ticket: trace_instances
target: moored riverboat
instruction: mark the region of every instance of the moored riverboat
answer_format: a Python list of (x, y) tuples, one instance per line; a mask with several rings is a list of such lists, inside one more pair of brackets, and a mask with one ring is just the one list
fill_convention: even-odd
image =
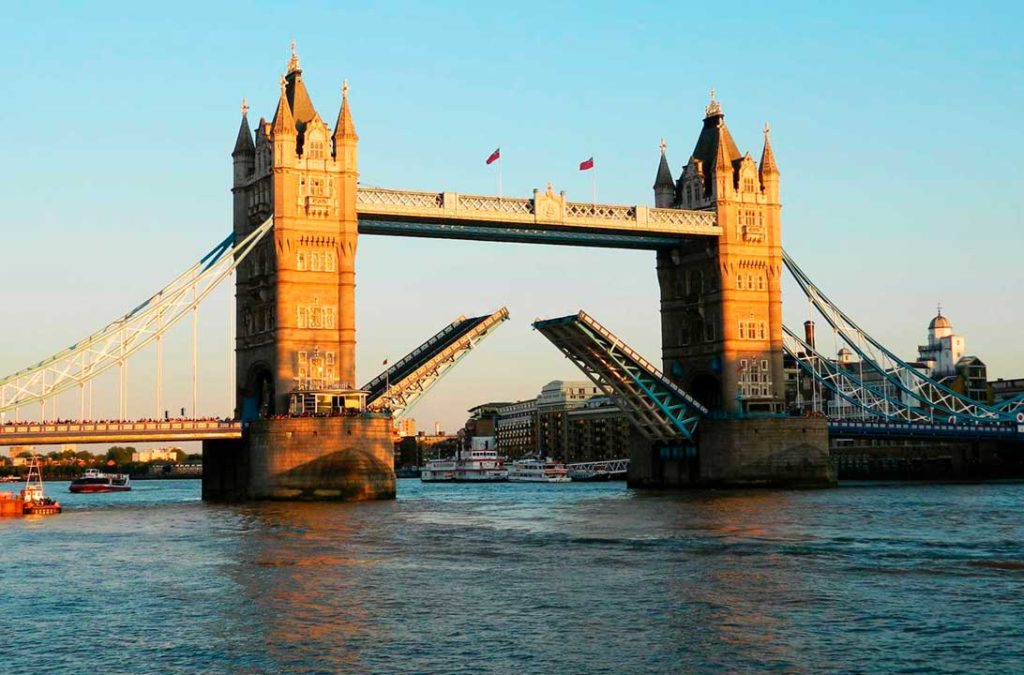
[(563, 464), (550, 459), (544, 460), (533, 458), (529, 458), (514, 461), (508, 473), (508, 481), (514, 482), (563, 483), (573, 480), (568, 476), (567, 468)]
[(68, 490), (73, 493), (101, 493), (131, 491), (130, 477), (126, 474), (107, 474), (90, 468), (80, 477), (72, 480)]

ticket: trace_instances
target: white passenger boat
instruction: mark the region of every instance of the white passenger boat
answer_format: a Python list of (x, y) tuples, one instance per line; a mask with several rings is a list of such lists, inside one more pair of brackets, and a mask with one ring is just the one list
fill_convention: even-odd
[(550, 459), (546, 460), (534, 459), (522, 459), (513, 462), (508, 472), (508, 481), (515, 482), (562, 483), (571, 481), (564, 464), (556, 462)]
[(422, 482), (505, 482), (508, 478), (508, 472), (496, 450), (489, 449), (460, 450), (457, 459), (446, 459), (430, 460), (421, 472), (420, 477)]

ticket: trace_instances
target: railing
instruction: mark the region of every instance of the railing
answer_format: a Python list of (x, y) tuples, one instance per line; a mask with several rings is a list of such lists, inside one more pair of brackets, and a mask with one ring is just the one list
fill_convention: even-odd
[(241, 422), (216, 420), (174, 420), (164, 421), (56, 422), (10, 422), (0, 425), (0, 438), (7, 436), (31, 434), (47, 435), (68, 434), (90, 434), (166, 432), (185, 435), (189, 432), (217, 432), (232, 433), (241, 431)]
[(654, 208), (643, 206), (616, 205), (566, 201), (564, 193), (534, 191), (533, 199), (460, 194), (451, 192), (421, 192), (370, 187), (359, 187), (355, 204), (361, 217), (400, 216), (435, 220), (514, 223), (600, 229), (625, 230), (639, 234), (716, 235), (721, 233), (714, 212)]

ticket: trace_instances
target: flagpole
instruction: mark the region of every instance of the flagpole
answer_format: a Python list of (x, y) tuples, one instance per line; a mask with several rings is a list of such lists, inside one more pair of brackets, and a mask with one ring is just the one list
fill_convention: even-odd
[(596, 163), (591, 167), (592, 177), (592, 204), (596, 204)]
[(500, 148), (499, 146), (498, 169), (498, 196), (500, 200), (502, 197), (502, 159), (500, 153)]

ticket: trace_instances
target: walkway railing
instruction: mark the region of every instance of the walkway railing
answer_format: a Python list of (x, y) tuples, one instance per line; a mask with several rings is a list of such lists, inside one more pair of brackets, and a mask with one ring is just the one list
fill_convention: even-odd
[(534, 191), (534, 198), (511, 198), (477, 195), (467, 195), (451, 192), (422, 192), (371, 187), (359, 187), (357, 194), (357, 210), (360, 216), (391, 216), (451, 221), (486, 222), (557, 226), (668, 235), (717, 235), (721, 233), (714, 212), (603, 204), (567, 201), (563, 193)]

